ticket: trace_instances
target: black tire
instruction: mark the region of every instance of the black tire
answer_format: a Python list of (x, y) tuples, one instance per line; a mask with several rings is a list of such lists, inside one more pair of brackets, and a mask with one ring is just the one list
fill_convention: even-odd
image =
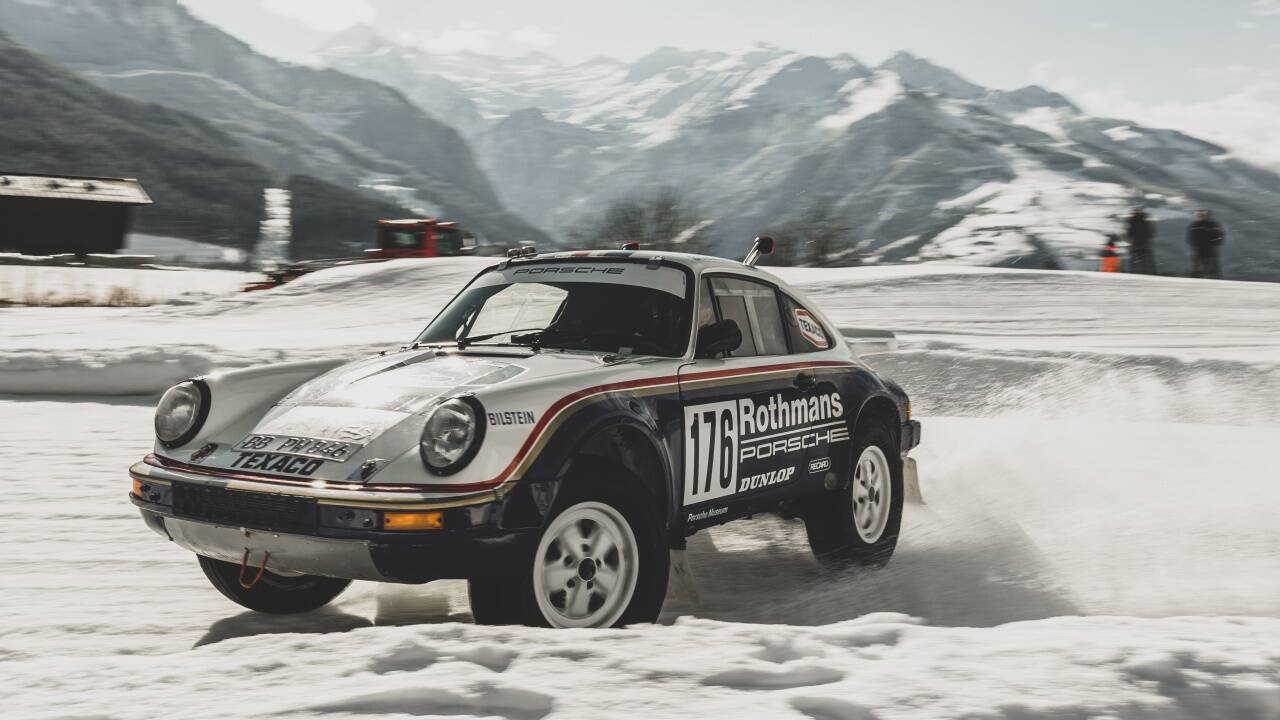
[(545, 627), (559, 626), (540, 608), (535, 589), (535, 573), (539, 571), (538, 543), (563, 513), (584, 503), (598, 503), (614, 509), (625, 521), (635, 539), (638, 570), (633, 592), (625, 608), (612, 627), (656, 621), (666, 594), (669, 569), (669, 553), (656, 503), (633, 474), (618, 465), (592, 457), (579, 457), (537, 539), (520, 557), (519, 566), (503, 577), (473, 579), (469, 581), (470, 602), (475, 623), (486, 625), (523, 625)]
[[(805, 512), (805, 523), (810, 546), (815, 556), (824, 564), (832, 568), (863, 567), (882, 567), (889, 562), (896, 548), (902, 518), (904, 494), (902, 462), (893, 434), (886, 425), (869, 425), (865, 431), (855, 436), (848, 478), (838, 489), (824, 495)], [(859, 533), (856, 523), (854, 497), (859, 460), (870, 446), (878, 448), (888, 466), (890, 495), (884, 527), (875, 542), (869, 542)]]
[[(285, 576), (265, 571), (260, 581), (250, 589), (243, 588), (239, 581), (241, 570), (239, 564), (222, 561), (197, 555), (202, 570), (213, 586), (227, 598), (246, 608), (259, 612), (277, 614), (291, 614), (307, 612), (323, 607), (344, 591), (351, 581), (312, 575)], [(256, 575), (257, 570), (246, 570), (246, 575)]]

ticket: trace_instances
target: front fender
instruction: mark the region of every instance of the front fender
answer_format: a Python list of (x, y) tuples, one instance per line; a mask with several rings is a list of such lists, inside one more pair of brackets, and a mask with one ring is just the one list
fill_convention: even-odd
[[(658, 400), (621, 396), (614, 396), (581, 411), (561, 426), (532, 466), (524, 482), (552, 482), (557, 490), (573, 467), (573, 459), (582, 454), (590, 454), (620, 461), (638, 476), (640, 480), (660, 504), (665, 521), (672, 516), (672, 497), (679, 497), (673, 485), (676, 475)], [(621, 429), (620, 434), (608, 432)]]

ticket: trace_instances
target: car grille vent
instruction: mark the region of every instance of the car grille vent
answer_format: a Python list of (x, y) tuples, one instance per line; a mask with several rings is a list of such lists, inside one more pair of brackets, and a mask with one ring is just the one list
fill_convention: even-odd
[(268, 493), (243, 491), (174, 482), (173, 487), (174, 512), (178, 517), (232, 526), (271, 530), (315, 533), (317, 526), (317, 505), (314, 499)]

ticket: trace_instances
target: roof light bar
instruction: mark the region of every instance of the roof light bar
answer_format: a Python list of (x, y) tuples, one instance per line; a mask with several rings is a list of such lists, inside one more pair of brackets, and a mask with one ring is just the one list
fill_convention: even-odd
[(507, 258), (516, 258), (531, 257), (537, 255), (537, 250), (535, 246), (523, 246), (519, 248), (511, 248), (507, 250)]

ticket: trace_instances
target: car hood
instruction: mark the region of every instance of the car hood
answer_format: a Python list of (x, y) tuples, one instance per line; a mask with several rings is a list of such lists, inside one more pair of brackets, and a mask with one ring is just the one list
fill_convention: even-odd
[[(615, 379), (652, 375), (655, 363), (680, 363), (676, 360), (637, 357), (633, 362), (607, 363), (597, 354), (566, 352), (514, 353), (448, 349), (409, 350), (347, 363), (301, 384), (260, 416), (228, 424), (204, 440), (215, 440), (216, 451), (193, 462), (212, 468), (321, 481), (370, 482), (413, 485), (426, 481), (417, 449), (424, 422), (435, 406), (451, 397), (472, 392), (495, 412), (519, 410), (531, 416), (546, 411), (549, 385), (557, 388), (557, 396), (576, 388)], [(488, 453), (448, 480), (462, 482), (489, 479), (502, 471), (531, 428), (526, 423), (501, 423), (488, 430)], [(322, 449), (307, 452), (301, 460), (281, 444), (293, 438), (334, 441), (352, 446), (335, 456)]]
[[(400, 482), (413, 482), (422, 472), (415, 451), (425, 415), (437, 404), (458, 394), (488, 392), (506, 384), (523, 386), (564, 375), (586, 376), (611, 369), (597, 355), (578, 353), (499, 354), (468, 351), (425, 349), (404, 351), (356, 361), (335, 368), (300, 385), (250, 424), (232, 424), (215, 437), (220, 447), (215, 453), (198, 461), (203, 466), (240, 471), (253, 471), (318, 480), (365, 482), (367, 477), (360, 468), (369, 459), (380, 467), (408, 453), (407, 473), (392, 472)], [(288, 453), (275, 447), (273, 437), (311, 438), (355, 444), (357, 450), (340, 458), (311, 455), (325, 461), (308, 465), (301, 460), (290, 464)], [(252, 438), (266, 438), (261, 445), (247, 445)], [(385, 481), (388, 472), (378, 471), (378, 478)]]
[(598, 356), (582, 354), (548, 353), (514, 356), (479, 354), (431, 349), (398, 353), (349, 363), (305, 383), (283, 399), (278, 405), (288, 407), (358, 408), (409, 414), (420, 413), (446, 398), (518, 380), (522, 382), (601, 368), (602, 363)]

